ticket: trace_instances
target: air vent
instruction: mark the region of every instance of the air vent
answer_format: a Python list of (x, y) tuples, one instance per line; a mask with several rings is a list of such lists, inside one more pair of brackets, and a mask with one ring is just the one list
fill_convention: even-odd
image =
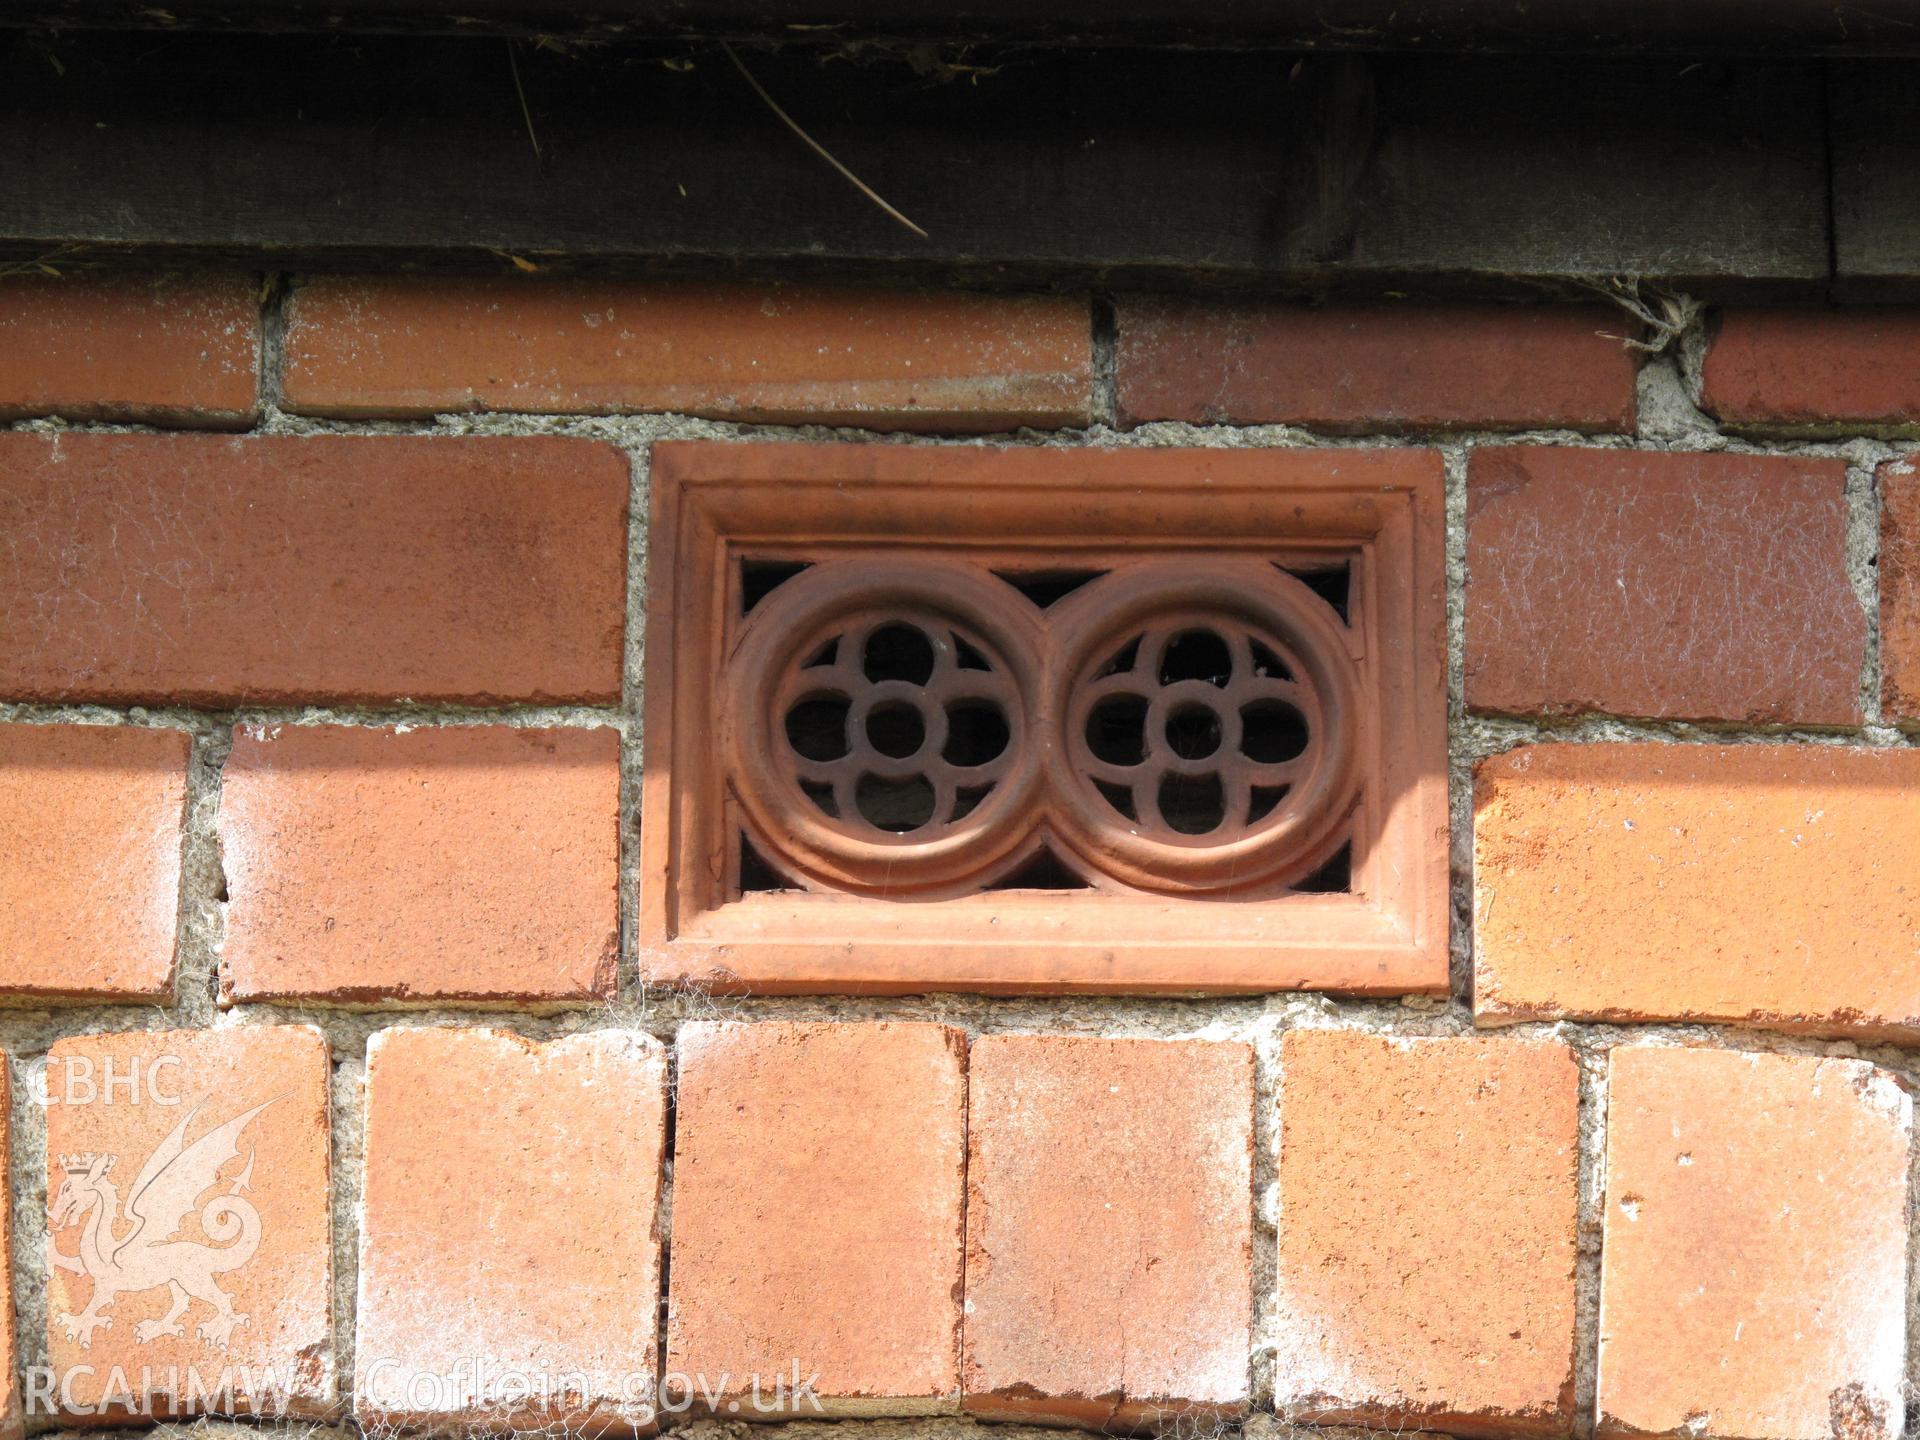
[[(693, 443), (655, 447), (641, 937), (649, 979), (746, 990), (1439, 990), (1446, 984), (1445, 734), (1440, 464), (1426, 452), (1103, 452)], [(748, 603), (722, 612), (706, 597), (731, 592)]]

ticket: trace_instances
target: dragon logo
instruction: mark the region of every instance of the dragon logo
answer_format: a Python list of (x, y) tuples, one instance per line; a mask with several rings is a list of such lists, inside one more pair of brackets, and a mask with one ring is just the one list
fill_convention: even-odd
[(250, 1190), (255, 1152), (249, 1151), (244, 1168), (199, 1211), (201, 1227), (213, 1245), (175, 1237), (202, 1194), (218, 1183), (221, 1168), (238, 1157), (240, 1136), (250, 1122), (282, 1096), (246, 1111), (187, 1143), (186, 1132), (207, 1101), (204, 1097), (192, 1107), (143, 1164), (127, 1195), (124, 1218), (112, 1176), (117, 1155), (69, 1154), (60, 1159), (65, 1176), (48, 1210), (51, 1231), (82, 1225), (77, 1255), (62, 1254), (55, 1234), (48, 1237), (52, 1264), (92, 1279), (92, 1295), (81, 1312), (57, 1317), (68, 1337), (90, 1349), (94, 1330), (113, 1326), (104, 1310), (120, 1296), (169, 1287), (172, 1303), (163, 1318), (141, 1321), (133, 1328), (137, 1342), (185, 1334), (181, 1318), (195, 1298), (214, 1311), (195, 1328), (202, 1339), (226, 1348), (235, 1328), (248, 1322), (214, 1278), (244, 1265), (256, 1254), (262, 1232), (259, 1212), (243, 1195)]

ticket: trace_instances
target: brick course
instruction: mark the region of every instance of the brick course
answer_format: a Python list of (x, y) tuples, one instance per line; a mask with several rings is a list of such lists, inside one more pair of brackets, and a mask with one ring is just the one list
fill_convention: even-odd
[(966, 1294), (963, 1375), (967, 1409), (980, 1416), (1127, 1428), (1159, 1418), (1238, 1414), (1248, 1403), (1251, 1308), (1252, 1053), (1239, 1043), (990, 1035), (974, 1043), (970, 1060)]
[(695, 1398), (724, 1417), (816, 1412), (794, 1395), (794, 1382), (818, 1373), (812, 1390), (828, 1414), (853, 1416), (902, 1415), (957, 1410), (966, 1114), (966, 1049), (962, 1032), (930, 1024), (693, 1023), (679, 1036), (672, 1275), (666, 1360), (669, 1375), (706, 1376), (713, 1395)]
[[(541, 1044), (498, 1030), (396, 1028), (380, 1032), (369, 1043), (357, 1317), (355, 1411), (361, 1425), (475, 1430), (561, 1426), (584, 1433), (651, 1431), (661, 1269), (660, 1202), (666, 1126), (666, 1059), (660, 1042), (637, 1031), (593, 1031)], [(508, 1375), (583, 1378), (582, 1394), (517, 1396)]]
[(616, 450), (579, 440), (385, 437), (228, 437), (0, 434), (0, 529), (11, 541), (0, 587), (0, 700), (219, 705), (413, 700), (472, 704), (615, 700), (621, 685), (628, 464)]
[(314, 280), (300, 286), (289, 309), (285, 403), (303, 413), (359, 417), (402, 417), (468, 410), (601, 414), (671, 411), (719, 419), (893, 429), (980, 431), (1087, 423), (1093, 397), (1090, 311), (1086, 299), (826, 287), (395, 278)]
[(75, 421), (139, 422), (225, 428), (247, 425), (257, 416), (261, 341), (260, 278), (243, 274), (146, 275), (100, 273), (14, 279), (0, 283), (0, 421), (51, 415)]
[(1173, 420), (1197, 423), (1290, 424), (1339, 433), (1558, 427), (1583, 431), (1627, 431), (1634, 423), (1637, 356), (1622, 343), (1623, 318), (1600, 308), (1496, 305), (1268, 305), (1125, 296), (1118, 302), (1117, 389), (1121, 423)]
[(1611, 1051), (1598, 1391), (1599, 1434), (1783, 1440), (1824, 1435), (1870, 1440), (1902, 1433), (1911, 1100), (1891, 1074), (1858, 1060), (1624, 1046)]
[(336, 726), (272, 726), (237, 730), (227, 769), (219, 823), (230, 900), (220, 990), (228, 1002), (305, 998), (344, 1004), (460, 1002), (576, 1004), (612, 998), (616, 989), (619, 736), (610, 728), (551, 730), (472, 725), (406, 730)]
[(1912, 857), (1920, 852), (1920, 750), (1855, 750), (1816, 745), (1597, 744), (1528, 746), (1484, 761), (1475, 775), (1475, 1014), (1485, 1024), (1537, 1018), (1720, 1021), (1912, 1042), (1920, 1033), (1920, 894)]
[(1876, 477), (1880, 498), (1880, 549), (1878, 559), (1881, 660), (1881, 703), (1884, 720), (1908, 725), (1920, 721), (1920, 475), (1911, 459), (1899, 459), (1879, 466)]
[(173, 978), (189, 741), (185, 732), (128, 726), (0, 724), (0, 994), (36, 998), (156, 999), (170, 995)]
[(1703, 367), (1701, 403), (1706, 412), (1732, 428), (1783, 433), (1854, 434), (1862, 431), (1909, 430), (1920, 418), (1920, 310), (1901, 308), (1820, 309), (1783, 307), (1771, 309), (1733, 308), (1714, 317)]
[[(329, 1046), (313, 1026), (254, 1026), (216, 1030), (161, 1030), (64, 1038), (48, 1051), (46, 1159), (50, 1230), (47, 1359), (64, 1384), (57, 1399), (80, 1415), (243, 1413), (253, 1406), (311, 1415), (332, 1404), (336, 1390), (331, 1313)], [(105, 1275), (125, 1277), (118, 1288), (103, 1285)], [(179, 1239), (150, 1253), (179, 1226)]]
[(1280, 1112), (1276, 1404), (1282, 1414), (1305, 1422), (1489, 1436), (1570, 1434), (1574, 1399), (1574, 1284), (1578, 1127), (1577, 1074), (1570, 1049), (1558, 1045), (1467, 1039), (1403, 1039), (1349, 1032), (1289, 1032), (1283, 1047)]
[[(1300, 304), (1119, 295), (1113, 376), (1100, 375), (1086, 299), (823, 285), (375, 276), (299, 280), (262, 380), (261, 284), (236, 275), (102, 275), (0, 284), (0, 418), (33, 422), (0, 440), (0, 1022), (16, 1097), (18, 1263), (19, 1374), (31, 1402), (42, 1356), (77, 1383), (54, 1429), (121, 1419), (85, 1414), (119, 1365), (140, 1399), (174, 1367), (272, 1366), (299, 1416), (342, 1419), (334, 1362), (355, 1357), (357, 1419), (374, 1429), (648, 1431), (663, 1360), (692, 1408), (751, 1415), (753, 1377), (803, 1420), (796, 1380), (840, 1418), (961, 1414), (1113, 1429), (1312, 1422), (1489, 1439), (1893, 1440), (1904, 1417), (1912, 1056), (1880, 1047), (1920, 1045), (1920, 755), (1871, 721), (1920, 728), (1920, 488), (1909, 447), (1772, 444), (1765, 436), (1920, 432), (1916, 311), (1727, 311), (1708, 335), (1703, 403), (1729, 439), (1671, 426), (1669, 369), (1623, 349), (1619, 314), (1562, 305)], [(1241, 902), (1083, 892), (1040, 867), (945, 903), (903, 905), (883, 840), (860, 898), (744, 882), (735, 774), (691, 759), (732, 724), (729, 645), (689, 646), (786, 560), (834, 561), (896, 540), (992, 569), (1100, 568), (1192, 542), (1243, 573), (1272, 559), (1312, 576), (1308, 607), (1382, 699), (1362, 726), (1351, 889), (1259, 899), (1301, 951), (1265, 949)], [(167, 1334), (168, 1278), (130, 1274), (85, 1348), (68, 1322), (117, 1272), (79, 1247), (95, 1163), (131, 1231), (145, 1162), (259, 1106), (192, 1195), (176, 1255), (260, 1244), (216, 1277), (236, 1316), (195, 1295)], [(1182, 457), (1153, 446), (685, 445), (714, 427), (583, 418), (653, 412), (954, 433), (1088, 424), (1110, 379), (1122, 427), (1162, 419), (1412, 436), (1368, 452), (1222, 428)], [(1084, 586), (1044, 612), (1008, 588), (978, 649), (1033, 692), (1007, 712), (1047, 724), (1062, 661), (1013, 676), (1030, 628), (1086, 626)], [(729, 988), (846, 986), (834, 1000), (757, 999), (723, 1023), (705, 997), (659, 993), (670, 974)], [(626, 585), (653, 576), (645, 785)], [(1444, 556), (1466, 561), (1464, 689), (1446, 694)], [(1472, 840), (1472, 909), (1448, 961), (1445, 855)], [(552, 1403), (508, 1398), (500, 1371), (586, 1373), (582, 1393)], [(1478, 765), (1472, 821), (1443, 819), (1447, 769), (1543, 733)], [(94, 433), (92, 421), (225, 430), (263, 408), (273, 435)], [(702, 503), (629, 517), (638, 475), (658, 499), (696, 480)], [(1266, 1005), (1190, 989), (1335, 986)], [(163, 1414), (247, 1409), (245, 1396), (160, 1398)], [(1040, 992), (997, 1003), (926, 994), (940, 984)], [(1140, 948), (1173, 937), (1188, 969), (1141, 968)], [(53, 1249), (39, 1236), (41, 1115)], [(20, 1389), (0, 1397), (0, 1440), (20, 1430)], [(381, 1007), (435, 1010), (369, 1037)], [(358, 1305), (330, 1260), (358, 1248)], [(1860, 475), (1877, 463), (1877, 539)], [(1518, 447), (1457, 436), (1533, 429)]]
[(1468, 704), (1480, 711), (1557, 714), (1593, 711), (1654, 718), (1844, 726), (1858, 724), (1867, 621), (1847, 576), (1845, 469), (1841, 460), (1497, 446), (1474, 451), (1468, 481), (1465, 692)]
[[(0, 1218), (0, 1266), (4, 1266), (4, 1282), (0, 1282), (0, 1356), (17, 1357), (20, 1353), (16, 1332), (13, 1212), (10, 1204)], [(18, 1363), (7, 1365), (5, 1375), (0, 1380), (0, 1440), (19, 1440), (24, 1432), (24, 1407)], [(0, 1051), (0, 1174), (12, 1175), (12, 1083), (9, 1057)]]

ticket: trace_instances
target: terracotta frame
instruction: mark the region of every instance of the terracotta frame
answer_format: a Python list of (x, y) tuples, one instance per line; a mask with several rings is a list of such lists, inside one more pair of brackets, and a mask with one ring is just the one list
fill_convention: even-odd
[[(1416, 449), (1206, 450), (666, 442), (652, 448), (638, 943), (643, 980), (734, 993), (1225, 993), (1316, 989), (1358, 994), (1443, 993), (1448, 985), (1448, 861), (1444, 477), (1439, 455)], [(1361, 680), (1352, 894), (1290, 894), (1274, 899), (1186, 899), (1079, 891), (1002, 890), (934, 901), (791, 892), (736, 893), (737, 832), (716, 739), (716, 692), (740, 610), (740, 559), (822, 557), (863, 550), (895, 555), (1031, 552), (1035, 565), (1094, 564), (1103, 556), (1257, 556), (1289, 564), (1346, 562), (1353, 601), (1348, 643)]]

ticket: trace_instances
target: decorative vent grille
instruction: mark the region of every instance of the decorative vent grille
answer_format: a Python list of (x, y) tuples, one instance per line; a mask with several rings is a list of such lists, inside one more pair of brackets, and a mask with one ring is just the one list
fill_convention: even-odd
[(1264, 561), (1201, 556), (1124, 561), (1095, 572), (1046, 609), (986, 563), (933, 558), (907, 563), (884, 553), (824, 560), (794, 574), (753, 606), (723, 678), (722, 739), (727, 780), (751, 849), (790, 889), (940, 899), (1008, 885), (1044, 854), (1089, 889), (1216, 897), (1283, 893), (1320, 868), (1340, 841), (1355, 799), (1360, 678), (1338, 614), (1305, 583)]
[(650, 978), (754, 989), (1431, 989), (1445, 984), (1444, 668), (1436, 462), (1421, 452), (1125, 452), (718, 445), (658, 446), (651, 556), (642, 935)]

